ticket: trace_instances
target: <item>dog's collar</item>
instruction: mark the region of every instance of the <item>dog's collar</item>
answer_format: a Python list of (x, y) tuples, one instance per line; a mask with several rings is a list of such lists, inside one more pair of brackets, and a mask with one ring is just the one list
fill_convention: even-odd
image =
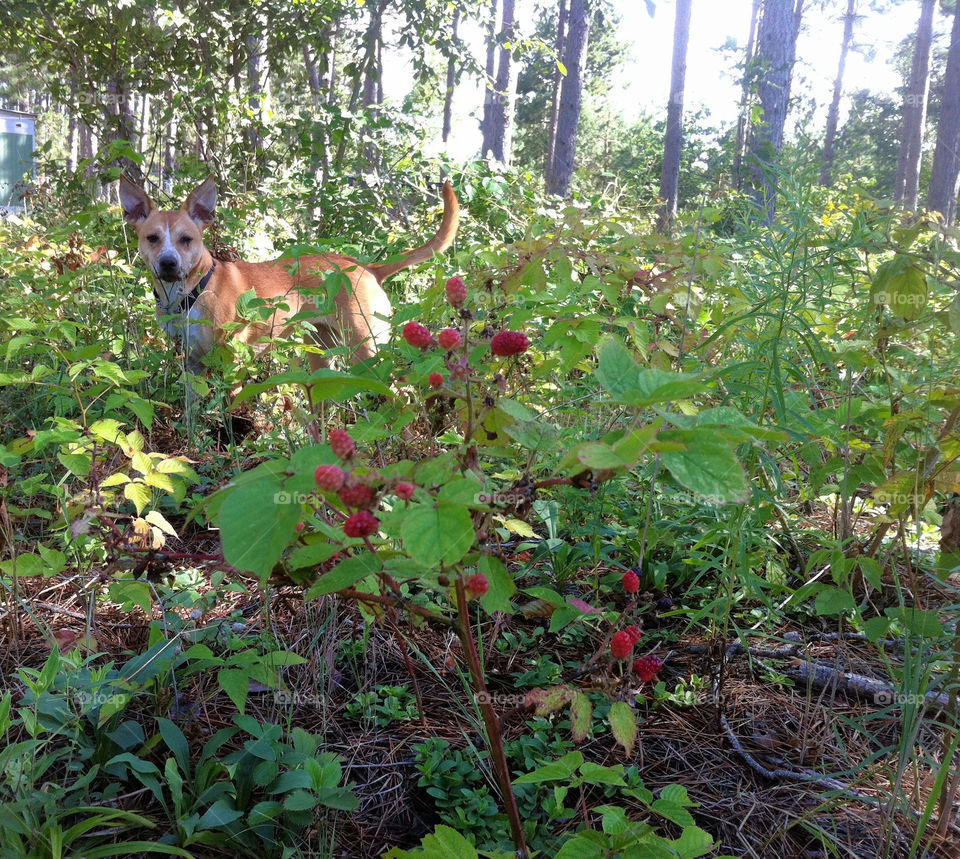
[[(169, 306), (167, 312), (172, 314), (179, 312), (181, 313), (190, 311), (203, 291), (206, 287), (211, 279), (217, 264), (213, 261), (210, 270), (200, 279), (192, 290), (186, 296), (182, 296), (173, 304)], [(161, 295), (158, 285), (154, 284), (155, 295), (159, 303), (163, 301)]]

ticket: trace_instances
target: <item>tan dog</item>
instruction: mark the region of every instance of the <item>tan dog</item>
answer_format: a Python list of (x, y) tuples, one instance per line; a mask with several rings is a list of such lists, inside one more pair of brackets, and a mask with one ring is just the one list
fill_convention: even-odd
[[(138, 234), (139, 251), (153, 273), (158, 314), (169, 337), (183, 344), (188, 372), (202, 373), (201, 360), (223, 336), (223, 326), (237, 320), (238, 298), (253, 288), (258, 298), (267, 300), (277, 307), (266, 321), (246, 324), (232, 335), (262, 351), (272, 338), (287, 335), (292, 317), (307, 319), (316, 327), (315, 341), (326, 350), (345, 343), (357, 361), (371, 357), (389, 336), (391, 304), (381, 285), (385, 279), (399, 271), (427, 261), (451, 245), (459, 224), (458, 200), (449, 181), (443, 186), (444, 210), (438, 233), (424, 245), (408, 252), (394, 262), (366, 266), (347, 256), (322, 254), (259, 263), (214, 261), (203, 241), (203, 229), (212, 222), (216, 205), (216, 188), (211, 175), (192, 192), (179, 210), (160, 211), (144, 190), (123, 176), (120, 181), (120, 197), (125, 218)], [(319, 315), (315, 295), (325, 296), (324, 281), (331, 272), (342, 272), (335, 298), (336, 314)], [(328, 364), (324, 356), (311, 354), (310, 363), (314, 369)]]

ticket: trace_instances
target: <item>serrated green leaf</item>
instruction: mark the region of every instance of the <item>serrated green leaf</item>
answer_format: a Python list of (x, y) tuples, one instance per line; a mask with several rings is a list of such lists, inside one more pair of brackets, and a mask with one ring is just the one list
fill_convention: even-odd
[(469, 509), (463, 505), (448, 503), (433, 504), (427, 503), (417, 503), (406, 510), (400, 529), (400, 534), (404, 548), (411, 558), (429, 569), (435, 569), (441, 562), (451, 566), (461, 559), (473, 545), (475, 537), (472, 519)]
[(380, 559), (369, 551), (365, 551), (340, 562), (335, 568), (324, 574), (310, 587), (304, 596), (305, 601), (350, 587), (358, 581), (370, 575), (377, 573), (382, 567)]
[(137, 481), (126, 484), (123, 491), (124, 496), (134, 504), (138, 514), (142, 513), (143, 509), (149, 504), (152, 498), (152, 494), (147, 486), (141, 482)]
[(626, 757), (630, 758), (635, 743), (638, 731), (634, 712), (623, 700), (612, 703), (609, 714), (609, 719), (612, 734), (617, 742), (624, 748)]

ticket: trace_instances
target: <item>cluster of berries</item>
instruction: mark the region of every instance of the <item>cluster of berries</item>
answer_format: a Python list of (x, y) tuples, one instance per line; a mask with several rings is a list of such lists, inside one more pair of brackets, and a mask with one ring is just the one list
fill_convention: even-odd
[[(373, 487), (338, 465), (320, 465), (315, 470), (314, 477), (318, 488), (325, 492), (336, 493), (344, 505), (352, 511), (344, 523), (344, 533), (350, 538), (364, 538), (377, 532), (380, 522), (372, 511), (377, 501), (377, 495)], [(334, 453), (345, 465), (349, 465), (356, 453), (356, 444), (348, 432), (342, 429), (332, 429), (328, 435), (328, 441)], [(392, 489), (400, 500), (409, 501), (417, 489), (412, 483), (398, 482)]]
[[(642, 637), (642, 631), (635, 625), (630, 625), (616, 633), (611, 641), (611, 652), (615, 659), (628, 659)], [(634, 660), (632, 668), (633, 672), (637, 674), (642, 682), (648, 682), (654, 679), (663, 666), (662, 660), (654, 654), (649, 654)], [(628, 570), (622, 577), (622, 586), (625, 593), (630, 594), (638, 593), (640, 585), (640, 578), (634, 570)]]
[[(436, 345), (448, 352), (457, 351), (463, 344), (463, 335), (457, 329), (447, 328), (440, 331), (436, 338), (425, 325), (415, 320), (405, 323), (402, 332), (403, 339), (410, 345), (423, 351)], [(503, 330), (491, 337), (490, 346), (492, 354), (501, 357), (508, 357), (521, 354), (529, 349), (530, 341), (524, 332)], [(455, 275), (446, 282), (446, 296), (449, 303), (455, 308), (461, 308), (467, 299), (467, 287), (461, 277)], [(434, 372), (428, 378), (429, 385), (434, 388), (439, 388), (445, 383), (442, 373)], [(451, 373), (456, 378), (464, 376), (468, 368), (464, 360), (459, 363), (451, 366)]]

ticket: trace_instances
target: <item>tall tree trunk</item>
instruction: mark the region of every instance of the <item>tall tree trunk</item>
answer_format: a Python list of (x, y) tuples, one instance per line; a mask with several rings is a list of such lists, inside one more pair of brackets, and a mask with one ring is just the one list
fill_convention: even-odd
[(337, 71), (337, 48), (339, 36), (339, 21), (334, 21), (331, 26), (329, 45), (327, 56), (327, 65), (328, 69), (326, 83), (326, 105), (333, 106), (336, 102), (336, 91), (338, 82)]
[(71, 95), (70, 104), (67, 108), (68, 118), (67, 169), (69, 173), (74, 173), (77, 168), (78, 161), (80, 157), (80, 131), (78, 119), (78, 113), (76, 109), (78, 88), (75, 80), (71, 80), (69, 87)]
[(484, 96), (484, 102), (481, 126), (481, 154), (484, 158), (492, 147), (493, 99), (495, 84), (494, 80), (496, 68), (498, 23), (500, 10), (498, 0), (491, 0), (491, 8), (487, 34), (485, 73), (486, 86)]
[(683, 109), (686, 67), (692, 0), (677, 0), (671, 75), (671, 86), (668, 107), (660, 190), (660, 196), (663, 202), (659, 217), (659, 228), (664, 231), (671, 226), (677, 214), (679, 179), (683, 132)]
[(753, 176), (753, 197), (768, 223), (772, 223), (775, 214), (776, 194), (769, 168), (777, 163), (782, 147), (786, 118), (789, 104), (791, 81), (796, 52), (796, 44), (802, 12), (802, 0), (771, 0), (764, 0), (757, 34), (757, 58), (764, 70), (758, 86), (758, 100), (763, 113), (762, 121), (753, 130), (750, 140), (751, 169)]
[(172, 193), (173, 187), (173, 177), (175, 168), (176, 150), (177, 121), (174, 113), (166, 124), (165, 133), (163, 162), (162, 181), (163, 187), (168, 193)]
[(319, 106), (321, 93), (321, 84), (320, 77), (315, 56), (308, 42), (304, 41), (302, 48), (302, 52), (306, 74), (312, 102), (315, 107)]
[(246, 39), (247, 83), (248, 105), (251, 116), (247, 132), (247, 143), (255, 162), (259, 164), (262, 158), (261, 115), (263, 88), (262, 70), (265, 47), (263, 37), (256, 35), (248, 35)]
[(910, 210), (917, 206), (923, 137), (929, 89), (929, 68), (936, 0), (922, 0), (922, 4), (909, 80), (902, 107), (902, 132), (894, 190), (894, 200)]
[(551, 176), (553, 169), (555, 146), (559, 113), (560, 97), (564, 76), (560, 66), (563, 57), (567, 22), (567, 0), (559, 0), (557, 33), (555, 46), (557, 61), (557, 66), (554, 72), (552, 100), (549, 124), (548, 142), (544, 167), (545, 178)]
[(589, 36), (590, 20), (584, 0), (570, 0), (569, 23), (564, 59), (567, 74), (562, 86), (552, 171), (547, 180), (547, 192), (558, 196), (568, 197), (575, 165), (577, 136), (580, 116)]
[(501, 39), (494, 92), (492, 98), (489, 149), (495, 159), (508, 166), (511, 160), (513, 126), (517, 75), (517, 65), (513, 62), (514, 38), (516, 26), (514, 15), (515, 9), (515, 0), (502, 0), (502, 20)]
[(852, 38), (856, 14), (856, 0), (848, 0), (847, 11), (844, 20), (844, 27), (837, 73), (834, 84), (832, 99), (828, 113), (825, 136), (820, 177), (820, 184), (825, 187), (829, 187), (832, 183), (832, 171), (835, 154), (835, 141), (838, 128), (840, 103), (843, 87), (843, 81), (847, 56)]
[(948, 226), (956, 222), (958, 193), (960, 193), (960, 4), (955, 8), (951, 39), (944, 79), (942, 104), (928, 197), (928, 209), (942, 213)]
[(750, 130), (750, 97), (753, 87), (756, 65), (754, 61), (755, 42), (761, 4), (761, 0), (753, 0), (751, 11), (750, 26), (745, 56), (744, 74), (743, 75), (735, 154), (734, 159), (734, 176), (735, 186), (738, 191), (743, 188), (743, 174), (742, 165)]
[(442, 122), (442, 140), (445, 145), (450, 137), (452, 121), (452, 106), (454, 91), (456, 83), (456, 69), (457, 57), (460, 49), (458, 33), (461, 11), (458, 6), (454, 11), (452, 19), (450, 53), (448, 58)]

